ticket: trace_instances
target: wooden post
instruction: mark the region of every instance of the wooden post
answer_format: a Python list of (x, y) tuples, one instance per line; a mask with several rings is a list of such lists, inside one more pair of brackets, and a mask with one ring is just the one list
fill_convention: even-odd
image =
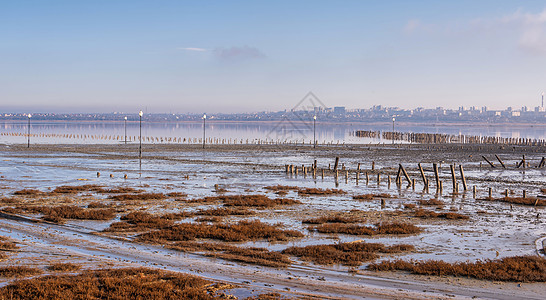
[(401, 164), (399, 164), (400, 168), (402, 171), (405, 177), (409, 184), (413, 183), (412, 182), (412, 181), (409, 176), (405, 169), (404, 168)]
[(439, 184), (439, 176), (438, 165), (435, 163), (433, 163), (433, 168), (435, 176), (436, 185), (438, 188)]
[(506, 169), (506, 166), (505, 165), (498, 155), (495, 155), (495, 156), (503, 168)]
[(485, 161), (489, 163), (489, 165), (493, 168), (495, 168), (494, 164), (490, 161), (484, 156), (482, 154), (482, 157)]
[(324, 169), (322, 169), (321, 176), (322, 179), (324, 179)]
[(375, 163), (376, 162), (372, 161), (372, 165), (371, 169), (374, 170), (375, 170)]
[(358, 163), (357, 166), (357, 172), (360, 172), (360, 169), (361, 163)]
[(492, 199), (492, 189), (490, 186), (488, 189), (488, 198), (491, 199)]
[(456, 193), (456, 182), (457, 184), (456, 177), (454, 167), (454, 165), (452, 164), (450, 164), (450, 169), (452, 177), (453, 192)]
[(369, 181), (369, 175), (367, 171), (365, 174), (366, 181), (366, 185), (368, 185)]
[(337, 157), (335, 158), (334, 171), (337, 171), (338, 166), (339, 162), (339, 157)]
[(476, 187), (477, 186), (473, 186), (473, 198), (476, 199), (477, 190)]
[(317, 169), (317, 161), (315, 158), (314, 162), (314, 166), (313, 164), (314, 169)]
[(525, 197), (526, 199), (526, 190), (523, 190), (523, 195), (522, 193), (524, 199)]
[(425, 175), (420, 163), (418, 163), (418, 167), (421, 174), (423, 181), (423, 183), (426, 187), (428, 184), (428, 180)]
[(459, 165), (459, 169), (462, 180), (464, 192), (465, 191), (466, 193), (467, 189), (467, 184), (466, 179), (464, 173), (463, 166), (461, 165)]
[(377, 183), (379, 186), (380, 182), (380, 173), (378, 173), (377, 176)]

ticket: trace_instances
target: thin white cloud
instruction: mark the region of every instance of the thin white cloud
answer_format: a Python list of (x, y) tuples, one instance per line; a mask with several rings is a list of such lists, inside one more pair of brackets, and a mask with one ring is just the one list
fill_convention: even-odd
[(194, 47), (182, 47), (177, 49), (182, 50), (198, 52), (206, 52), (210, 50), (202, 48)]

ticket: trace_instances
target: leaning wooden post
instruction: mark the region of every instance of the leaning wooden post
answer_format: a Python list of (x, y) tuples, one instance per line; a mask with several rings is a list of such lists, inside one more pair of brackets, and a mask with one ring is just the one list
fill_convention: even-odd
[(337, 171), (338, 166), (339, 162), (339, 157), (337, 157), (335, 158), (334, 171)]
[(437, 188), (438, 190), (439, 183), (440, 179), (439, 181), (439, 174), (438, 167), (437, 163), (433, 163), (433, 168), (435, 176), (435, 179)]
[(477, 190), (476, 187), (477, 186), (473, 186), (473, 198), (476, 199)]
[(495, 155), (495, 156), (503, 168), (506, 169), (506, 166), (505, 165), (498, 155)]
[(400, 163), (399, 166), (406, 179), (410, 185), (412, 184), (412, 180), (410, 178), (408, 174), (404, 168)]
[(494, 164), (490, 161), (484, 156), (481, 157), (485, 160), (485, 161), (489, 163), (489, 165), (493, 168), (495, 168)]
[(464, 173), (463, 166), (461, 165), (459, 165), (459, 169), (462, 180), (463, 186), (464, 191), (467, 191), (467, 186), (466, 179)]
[(423, 184), (426, 186), (428, 185), (428, 181), (425, 175), (420, 163), (418, 163), (418, 167), (421, 174), (423, 180)]

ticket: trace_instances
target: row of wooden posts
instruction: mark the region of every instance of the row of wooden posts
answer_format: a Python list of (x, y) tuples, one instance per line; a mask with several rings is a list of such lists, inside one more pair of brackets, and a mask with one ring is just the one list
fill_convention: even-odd
[[(340, 172), (345, 175), (345, 182), (348, 183), (349, 177), (349, 170), (345, 168), (344, 163), (339, 169), (339, 157), (336, 157), (333, 169), (330, 163), (327, 169), (323, 168), (318, 168), (316, 159), (310, 166), (303, 165), (299, 166), (292, 164), (285, 164), (285, 174), (292, 176), (298, 176), (300, 171), (305, 178), (310, 173), (315, 180), (319, 174), (323, 180), (326, 173), (332, 173), (337, 184)], [(465, 193), (469, 188), (462, 165), (449, 164), (450, 168), (452, 188), (453, 195), (459, 194), (459, 182), (457, 178), (457, 168), (460, 178), (460, 182)], [(400, 187), (403, 177), (408, 183), (407, 187), (415, 190), (416, 180), (415, 178), (412, 179), (402, 164), (399, 163), (397, 175), (394, 182)], [(439, 169), (442, 165), (438, 163), (433, 163), (432, 166), (436, 188), (436, 192), (441, 194), (443, 191), (443, 182), (440, 178)], [(429, 180), (425, 174), (425, 170), (419, 162), (417, 167), (422, 180), (425, 192), (429, 193)], [(361, 173), (364, 172), (366, 186), (370, 181), (370, 172), (361, 170), (361, 165), (359, 162), (355, 171), (355, 178), (358, 185)], [(477, 192), (477, 187), (473, 185), (472, 189), (473, 197), (476, 198)], [(377, 184), (379, 185), (381, 181), (381, 173), (377, 171)], [(488, 187), (488, 198), (492, 200), (492, 188)], [(390, 189), (391, 181), (391, 176), (387, 174), (387, 183)], [(371, 169), (372, 173), (375, 172), (375, 162), (372, 161)], [(527, 197), (525, 189), (523, 190), (523, 198)], [(508, 197), (508, 190), (505, 190), (505, 197)]]
[[(522, 155), (522, 160), (518, 162), (516, 162), (515, 167), (517, 168), (521, 168), (519, 167), (525, 168), (530, 167), (530, 162), (526, 161), (525, 155)], [(537, 168), (541, 168), (545, 166), (546, 166), (546, 158), (544, 157), (543, 156), (541, 160), (536, 167)], [(506, 165), (501, 158), (497, 155), (495, 155), (495, 157), (502, 167), (503, 169), (507, 169)], [(491, 168), (496, 168), (496, 165), (485, 156), (482, 155), (482, 158), (489, 164)]]
[(374, 131), (361, 130), (353, 132), (356, 137), (375, 138), (383, 137), (383, 139), (390, 140), (403, 141), (413, 143), (447, 144), (451, 143), (472, 144), (496, 144), (509, 145), (532, 146), (546, 146), (546, 139), (515, 138), (495, 137), (487, 136), (459, 135), (424, 133), (392, 132), (394, 131)]
[[(125, 136), (119, 135), (99, 135), (77, 134), (36, 133), (38, 134), (17, 133), (1, 132), (0, 136), (21, 137), (57, 138), (72, 139), (116, 141), (121, 142), (125, 142)], [(291, 140), (256, 139), (218, 138), (210, 137), (205, 139), (206, 144), (215, 144), (219, 145), (224, 144), (243, 144), (266, 145), (311, 145), (314, 143), (310, 140), (308, 141), (302, 140)], [(142, 136), (142, 142), (161, 143), (176, 143), (199, 144), (203, 143), (203, 138), (164, 137)], [(327, 141), (325, 140), (321, 142), (317, 141), (317, 145), (341, 145), (346, 143), (337, 141)], [(127, 142), (139, 142), (139, 136), (127, 136)]]

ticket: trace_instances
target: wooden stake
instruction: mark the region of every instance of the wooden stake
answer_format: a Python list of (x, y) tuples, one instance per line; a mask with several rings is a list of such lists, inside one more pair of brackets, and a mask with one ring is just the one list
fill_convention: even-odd
[(339, 157), (337, 157), (335, 158), (334, 171), (337, 171), (338, 166), (339, 162)]
[(428, 180), (425, 175), (420, 163), (418, 163), (418, 167), (421, 174), (423, 181), (423, 183), (426, 187), (428, 184)]
[(433, 163), (433, 167), (435, 178), (437, 188), (438, 190), (439, 182), (440, 182), (439, 177), (438, 165), (435, 163)]
[(495, 156), (503, 168), (506, 169), (506, 166), (505, 165), (498, 155), (495, 155)]
[(489, 165), (493, 168), (495, 168), (494, 164), (490, 161), (484, 156), (481, 157), (485, 160), (485, 161), (489, 163)]
[(464, 191), (467, 191), (467, 184), (466, 179), (464, 173), (463, 166), (461, 165), (459, 165), (459, 169), (462, 180), (463, 186)]

